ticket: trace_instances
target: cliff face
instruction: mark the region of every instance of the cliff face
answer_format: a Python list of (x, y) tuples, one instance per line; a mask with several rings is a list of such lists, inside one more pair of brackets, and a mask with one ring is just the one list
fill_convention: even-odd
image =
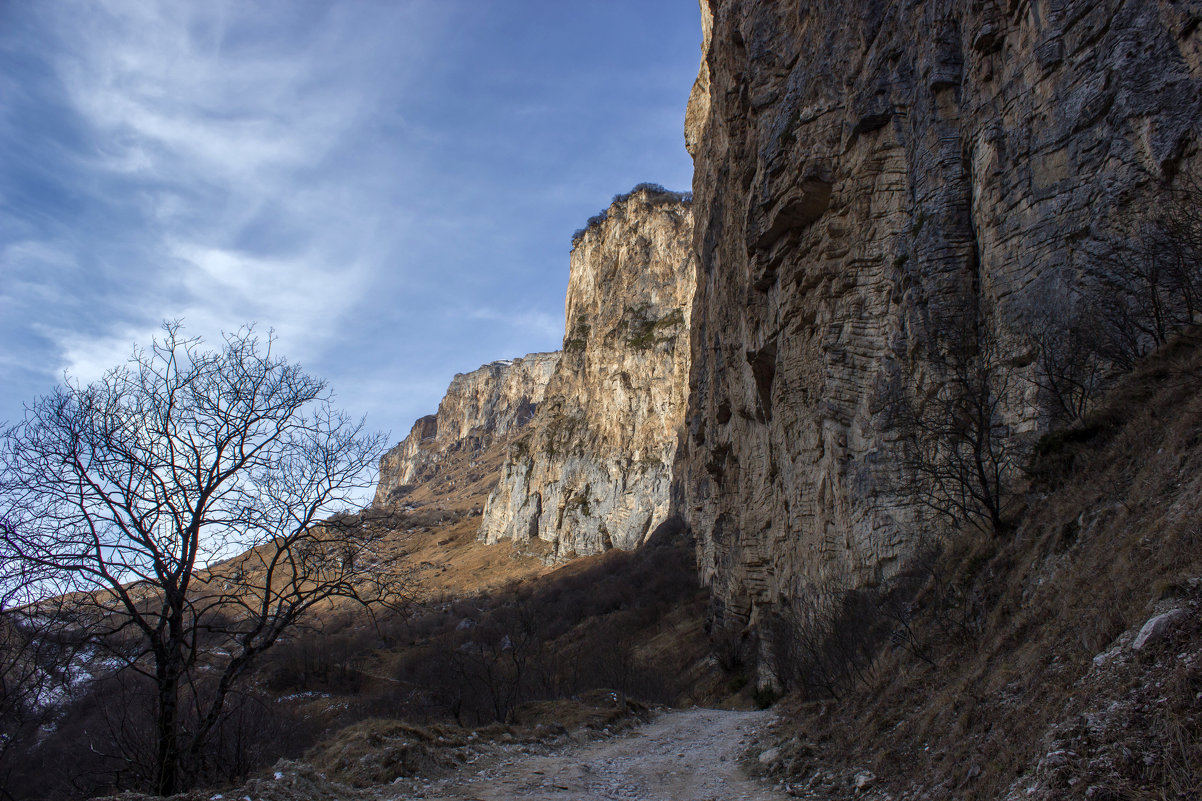
[(689, 320), (694, 278), (690, 249), (691, 207), (673, 193), (640, 189), (618, 200), (576, 237), (571, 257), (563, 354), (546, 389), (545, 397), (527, 431), (509, 449), (500, 481), (485, 507), (480, 536), (485, 541), (540, 539), (553, 545), (553, 559), (637, 546), (668, 514), (672, 470), (684, 408), (689, 360)]
[[(692, 313), (692, 366), (686, 427), (673, 493), (680, 511), (698, 536), (702, 577), (713, 586), (717, 610), (736, 624), (752, 624), (773, 605), (804, 592), (873, 584), (894, 569), (922, 531), (917, 505), (899, 486), (896, 435), (887, 421), (886, 395), (900, 381), (935, 384), (939, 371), (930, 361), (954, 328), (973, 329), (1021, 373), (1031, 361), (1024, 334), (1089, 276), (1101, 241), (1154, 204), (1158, 188), (1197, 159), (1202, 71), (1198, 4), (1117, 0), (1032, 0), (961, 2), (710, 0), (703, 2), (704, 57), (687, 116), (686, 142), (695, 160), (694, 207), (698, 280)], [(1038, 395), (1021, 391), (1006, 399), (1004, 413), (1015, 437), (1044, 426)]]
[(559, 357), (559, 353), (536, 353), (515, 360), (493, 362), (467, 374), (457, 374), (453, 379), (436, 413), (419, 419), (405, 440), (385, 454), (380, 463), (380, 479), (373, 505), (382, 508), (400, 502), (411, 486), (430, 480), (450, 453), (482, 452), (497, 442), (513, 435), (533, 418)]

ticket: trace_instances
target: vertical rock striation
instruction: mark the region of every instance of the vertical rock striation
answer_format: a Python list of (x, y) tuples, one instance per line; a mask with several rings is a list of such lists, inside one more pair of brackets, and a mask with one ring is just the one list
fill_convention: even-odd
[(385, 454), (380, 463), (380, 478), (373, 505), (379, 509), (403, 500), (407, 488), (430, 479), (450, 453), (482, 452), (496, 442), (512, 436), (534, 416), (559, 357), (559, 353), (535, 353), (515, 360), (493, 362), (467, 374), (456, 374), (436, 414), (419, 418), (405, 440)]
[(692, 217), (689, 203), (678, 194), (641, 186), (629, 195), (621, 196), (574, 238), (566, 306), (566, 329), (563, 351), (534, 420), (509, 449), (500, 481), (485, 507), (480, 536), (483, 541), (540, 539), (554, 545), (553, 558), (561, 559), (615, 548), (635, 548), (669, 514), (670, 488), (680, 426), (684, 413), (689, 357), (689, 317), (695, 276), (690, 247)]
[[(981, 332), (1020, 372), (1031, 359), (1022, 332), (1088, 278), (1103, 239), (1154, 204), (1157, 190), (1196, 160), (1202, 105), (1198, 4), (1122, 0), (838, 1), (706, 0), (704, 58), (687, 114), (686, 143), (695, 160), (694, 202), (697, 284), (692, 313), (692, 365), (686, 426), (674, 487), (675, 504), (698, 535), (701, 571), (713, 588), (718, 614), (745, 626), (799, 593), (873, 584), (896, 568), (922, 529), (916, 506), (902, 487), (884, 398), (896, 382), (936, 383), (935, 356), (953, 328)], [(1039, 396), (1029, 391), (1007, 399), (1006, 415), (1015, 433), (1038, 431), (1042, 423)]]

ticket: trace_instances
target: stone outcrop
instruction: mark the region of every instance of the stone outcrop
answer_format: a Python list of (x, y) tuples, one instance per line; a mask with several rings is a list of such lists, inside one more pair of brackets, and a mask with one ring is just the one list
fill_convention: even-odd
[(540, 539), (553, 545), (551, 558), (558, 559), (639, 545), (668, 514), (672, 471), (684, 409), (689, 361), (689, 318), (695, 277), (690, 246), (692, 219), (689, 202), (679, 195), (651, 186), (621, 197), (573, 238), (563, 351), (534, 420), (508, 450), (500, 481), (485, 508), (479, 536), (485, 541)]
[[(692, 366), (686, 427), (674, 488), (676, 507), (698, 536), (700, 569), (714, 591), (717, 613), (735, 625), (753, 625), (774, 606), (800, 594), (877, 583), (903, 561), (922, 529), (918, 507), (903, 489), (885, 400), (891, 386), (936, 384), (935, 358), (952, 328), (979, 332), (1021, 372), (1031, 360), (1023, 333), (1087, 280), (1105, 238), (1156, 203), (1157, 191), (1197, 160), (1202, 72), (1199, 4), (1136, 0), (888, 1), (709, 0), (703, 3), (704, 57), (687, 116), (686, 142), (695, 162), (694, 201), (697, 284), (692, 313)], [(1005, 415), (1016, 437), (1044, 426), (1039, 396), (1029, 391), (1007, 399)]]
[(400, 502), (408, 489), (433, 477), (450, 453), (482, 452), (494, 444), (514, 435), (533, 418), (559, 358), (559, 353), (536, 353), (517, 359), (490, 363), (472, 372), (455, 375), (436, 413), (420, 418), (403, 441), (384, 455), (380, 463), (380, 478), (373, 505), (378, 509)]

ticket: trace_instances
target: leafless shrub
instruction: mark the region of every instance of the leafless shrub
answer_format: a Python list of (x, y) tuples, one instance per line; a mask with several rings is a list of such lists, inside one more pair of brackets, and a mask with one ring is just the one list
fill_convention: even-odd
[(808, 698), (842, 698), (856, 685), (869, 681), (877, 651), (887, 632), (871, 591), (851, 590), (835, 588), (801, 593), (776, 610), (767, 626), (773, 664), (778, 678), (786, 689), (798, 689)]
[(910, 489), (914, 498), (956, 528), (969, 527), (996, 535), (1005, 528), (1004, 512), (1024, 450), (1011, 432), (1004, 414), (1015, 380), (1013, 371), (1005, 361), (996, 342), (977, 325), (953, 321), (940, 327), (945, 337), (932, 349), (931, 364), (935, 376), (925, 384), (896, 381), (889, 392), (888, 412), (897, 432), (905, 478), (916, 482)]
[(711, 649), (721, 669), (728, 673), (735, 673), (743, 670), (754, 655), (748, 647), (748, 633), (745, 628), (725, 621), (712, 627), (710, 633), (710, 641)]
[(1173, 333), (1198, 321), (1202, 311), (1202, 184), (1196, 175), (1180, 175), (1177, 185), (1163, 191), (1154, 214), (1138, 222), (1131, 230), (1120, 232), (1104, 242), (1087, 292), (1089, 304), (1098, 322), (1093, 348), (1118, 370), (1127, 371), (1152, 350), (1165, 344)]
[(510, 722), (517, 707), (527, 696), (531, 666), (542, 644), (532, 606), (526, 602), (504, 606), (493, 614), (486, 624), (469, 629), (467, 637), (451, 653), (449, 666), (462, 688), (456, 717), (464, 715), (464, 701), (472, 700), (474, 707), (485, 706), (491, 720)]
[(1100, 346), (1104, 338), (1104, 334), (1090, 302), (1084, 297), (1071, 298), (1041, 298), (1038, 308), (1029, 310), (1030, 334), (1036, 349), (1036, 359), (1030, 380), (1040, 389), (1043, 403), (1050, 413), (1050, 425), (1056, 428), (1081, 422), (1108, 382), (1111, 367)]
[(358, 663), (374, 641), (374, 633), (371, 628), (347, 626), (338, 631), (336, 624), (327, 626), (321, 631), (303, 631), (287, 642), (278, 644), (265, 659), (260, 669), (265, 677), (265, 684), (269, 690), (282, 693), (295, 692), (322, 691), (343, 694), (357, 693), (363, 687), (364, 675)]

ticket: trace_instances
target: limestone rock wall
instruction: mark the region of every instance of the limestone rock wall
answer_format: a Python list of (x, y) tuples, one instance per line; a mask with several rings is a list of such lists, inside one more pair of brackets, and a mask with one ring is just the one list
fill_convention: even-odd
[[(895, 569), (923, 528), (912, 499), (899, 489), (893, 436), (882, 399), (891, 381), (922, 374), (931, 343), (950, 319), (979, 327), (1023, 368), (1025, 328), (1089, 274), (1100, 240), (1156, 203), (1159, 188), (1196, 162), (1201, 117), (1200, 3), (1150, 0), (852, 0), (704, 0), (703, 62), (687, 114), (685, 139), (695, 163), (694, 212), (698, 278), (692, 313), (692, 362), (686, 428), (674, 486), (676, 507), (698, 535), (701, 573), (713, 588), (718, 615), (752, 626), (765, 610), (802, 592), (873, 584)], [(1007, 412), (1017, 436), (1042, 426), (1037, 396), (1011, 398)]]
[(531, 354), (515, 360), (493, 362), (469, 373), (455, 375), (436, 413), (419, 419), (405, 440), (385, 454), (380, 463), (380, 478), (374, 502), (377, 509), (401, 500), (406, 488), (430, 479), (448, 453), (466, 450), (483, 451), (496, 441), (513, 435), (530, 421), (536, 411), (559, 358), (558, 352)]
[(617, 548), (635, 548), (668, 515), (673, 466), (684, 409), (689, 363), (689, 326), (694, 280), (690, 243), (692, 224), (691, 207), (676, 194), (643, 189), (621, 197), (577, 236), (571, 256), (563, 352), (534, 420), (509, 449), (499, 483), (485, 507), (479, 536), (485, 541), (540, 539), (553, 544), (552, 558), (561, 559)]

